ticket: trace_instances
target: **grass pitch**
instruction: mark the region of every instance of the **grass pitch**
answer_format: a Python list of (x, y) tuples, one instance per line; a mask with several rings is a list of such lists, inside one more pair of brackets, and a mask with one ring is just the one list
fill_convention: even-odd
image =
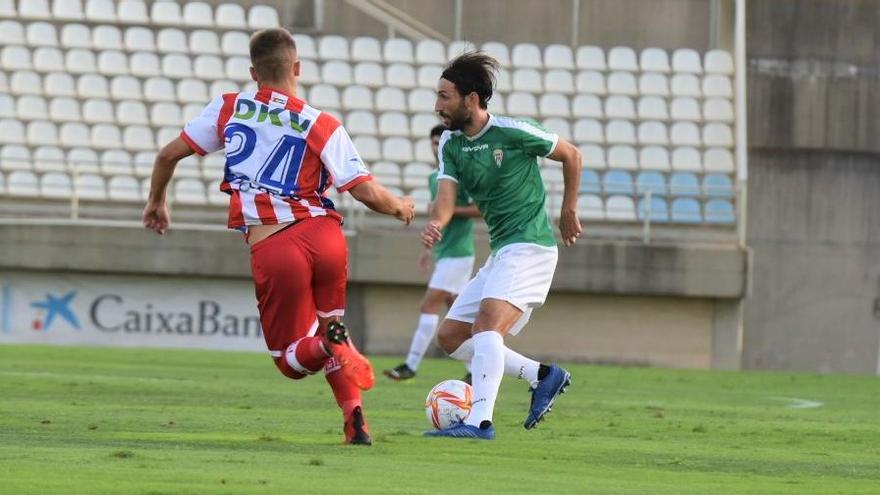
[[(462, 366), (450, 360), (428, 360), (413, 383), (392, 383), (378, 375), (376, 388), (365, 395), (365, 407), (376, 444), (370, 448), (342, 445), (341, 418), (322, 375), (296, 382), (282, 378), (265, 355), (200, 351), (27, 346), (0, 346), (0, 494), (212, 494), (217, 493), (356, 494), (494, 494), (771, 494), (880, 494), (880, 381), (871, 377), (695, 371), (570, 365), (574, 383), (539, 428), (528, 432), (521, 427), (530, 399), (523, 382), (506, 378), (496, 408), (496, 441), (425, 439), (420, 433), (428, 427), (422, 405), (429, 388), (442, 379), (460, 377)], [(376, 358), (377, 370), (397, 363), (397, 359)]]

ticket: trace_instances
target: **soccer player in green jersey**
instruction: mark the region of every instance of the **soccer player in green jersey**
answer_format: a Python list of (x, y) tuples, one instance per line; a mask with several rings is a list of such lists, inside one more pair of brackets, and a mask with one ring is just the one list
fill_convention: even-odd
[(546, 193), (538, 167), (537, 157), (544, 156), (563, 163), (564, 192), (559, 224), (562, 241), (567, 246), (574, 245), (582, 230), (577, 214), (577, 197), (581, 167), (581, 156), (577, 148), (534, 122), (493, 115), (486, 110), (492, 93), (499, 62), (481, 52), (468, 52), (451, 61), (445, 68), (438, 83), (435, 109), (449, 129), (441, 137), (439, 154), (439, 188), (431, 219), (422, 234), (423, 245), (432, 246), (443, 238), (442, 230), (452, 218), (458, 188), (464, 187), (477, 205), (489, 229), (491, 254), (484, 265), (458, 296), (439, 328), (438, 344), (455, 359), (470, 361), (473, 378), (473, 401), (471, 411), (465, 422), (447, 429), (427, 432), (427, 436), (492, 439), (496, 436), (492, 421), (494, 407), (503, 373), (529, 381), (532, 391), (530, 410), (524, 423), (526, 430), (535, 427), (570, 382), (570, 374), (559, 366), (542, 364), (505, 347), (504, 336), (517, 334), (527, 322), (533, 309), (544, 304), (553, 276), (558, 256), (555, 237), (545, 209)]
[[(413, 378), (424, 355), (435, 334), (439, 318), (440, 309), (444, 304), (448, 309), (470, 279), (474, 263), (473, 217), (479, 217), (479, 211), (463, 188), (459, 188), (456, 200), (453, 217), (443, 231), (443, 238), (431, 248), (425, 248), (419, 259), (419, 266), (424, 275), (428, 272), (433, 261), (434, 269), (420, 307), (421, 312), (417, 329), (413, 335), (409, 352), (404, 363), (382, 372), (390, 379), (400, 381)], [(436, 125), (430, 132), (434, 155), (437, 155), (441, 134), (447, 129), (441, 125)], [(436, 200), (438, 183), (437, 176), (438, 172), (436, 169), (429, 177), (429, 185), (432, 201)], [(464, 378), (470, 384), (470, 372)]]

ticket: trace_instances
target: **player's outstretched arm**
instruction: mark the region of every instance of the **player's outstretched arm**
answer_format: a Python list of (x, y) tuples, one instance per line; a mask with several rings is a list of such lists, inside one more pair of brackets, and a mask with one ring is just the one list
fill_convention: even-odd
[(560, 137), (554, 150), (548, 157), (553, 160), (562, 162), (564, 186), (563, 198), (559, 226), (563, 242), (567, 246), (572, 246), (581, 235), (582, 229), (577, 212), (577, 203), (582, 164), (582, 158), (579, 149)]
[(185, 141), (178, 137), (160, 150), (155, 159), (151, 179), (151, 185), (146, 206), (143, 212), (143, 222), (145, 227), (163, 235), (170, 222), (170, 215), (166, 201), (167, 188), (178, 161), (194, 153)]
[(470, 204), (466, 206), (455, 206), (454, 211), (454, 216), (470, 218), (477, 218), (481, 217), (480, 211), (475, 204)]
[(431, 210), (431, 218), (421, 236), (422, 242), (425, 247), (431, 247), (442, 238), (442, 230), (448, 223), (455, 212), (455, 200), (457, 193), (458, 184), (452, 180), (439, 180), (437, 196)]
[(398, 197), (394, 195), (387, 189), (375, 180), (371, 180), (360, 183), (349, 190), (350, 194), (356, 199), (372, 210), (379, 213), (391, 215), (409, 225), (414, 217), (414, 202), (412, 198), (408, 196)]

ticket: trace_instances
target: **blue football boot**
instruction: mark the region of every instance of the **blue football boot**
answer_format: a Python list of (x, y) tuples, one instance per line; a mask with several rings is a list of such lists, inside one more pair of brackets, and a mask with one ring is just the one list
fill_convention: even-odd
[(483, 429), (476, 426), (461, 423), (445, 429), (428, 431), (424, 433), (424, 436), (429, 437), (467, 438), (487, 440), (493, 440), (495, 437), (495, 430), (493, 425)]
[(535, 388), (531, 390), (532, 396), (529, 413), (524, 423), (525, 429), (532, 429), (537, 425), (552, 408), (555, 401), (559, 394), (564, 393), (565, 389), (571, 382), (571, 374), (564, 369), (556, 365), (550, 365), (548, 374), (541, 380), (540, 380)]

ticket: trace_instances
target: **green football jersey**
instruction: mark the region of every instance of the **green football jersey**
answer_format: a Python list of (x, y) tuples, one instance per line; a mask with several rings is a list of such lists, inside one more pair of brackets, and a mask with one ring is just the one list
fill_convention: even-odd
[[(444, 258), (474, 256), (473, 220), (471, 218), (454, 216), (444, 229), (442, 233), (442, 239), (434, 247), (433, 252), (435, 261)], [(468, 206), (473, 202), (463, 187), (459, 187), (455, 206)], [(432, 202), (436, 199), (438, 187), (438, 171), (435, 170), (429, 177), (429, 186)]]
[(551, 154), (559, 137), (533, 121), (490, 115), (488, 123), (476, 136), (468, 137), (460, 131), (445, 131), (441, 137), (439, 153), (440, 167), (438, 178), (456, 180), (460, 189), (464, 188), (476, 204), (488, 227), (490, 238), (490, 247), (493, 253), (505, 245), (522, 242), (555, 247), (556, 242), (545, 208), (546, 194), (536, 157)]

